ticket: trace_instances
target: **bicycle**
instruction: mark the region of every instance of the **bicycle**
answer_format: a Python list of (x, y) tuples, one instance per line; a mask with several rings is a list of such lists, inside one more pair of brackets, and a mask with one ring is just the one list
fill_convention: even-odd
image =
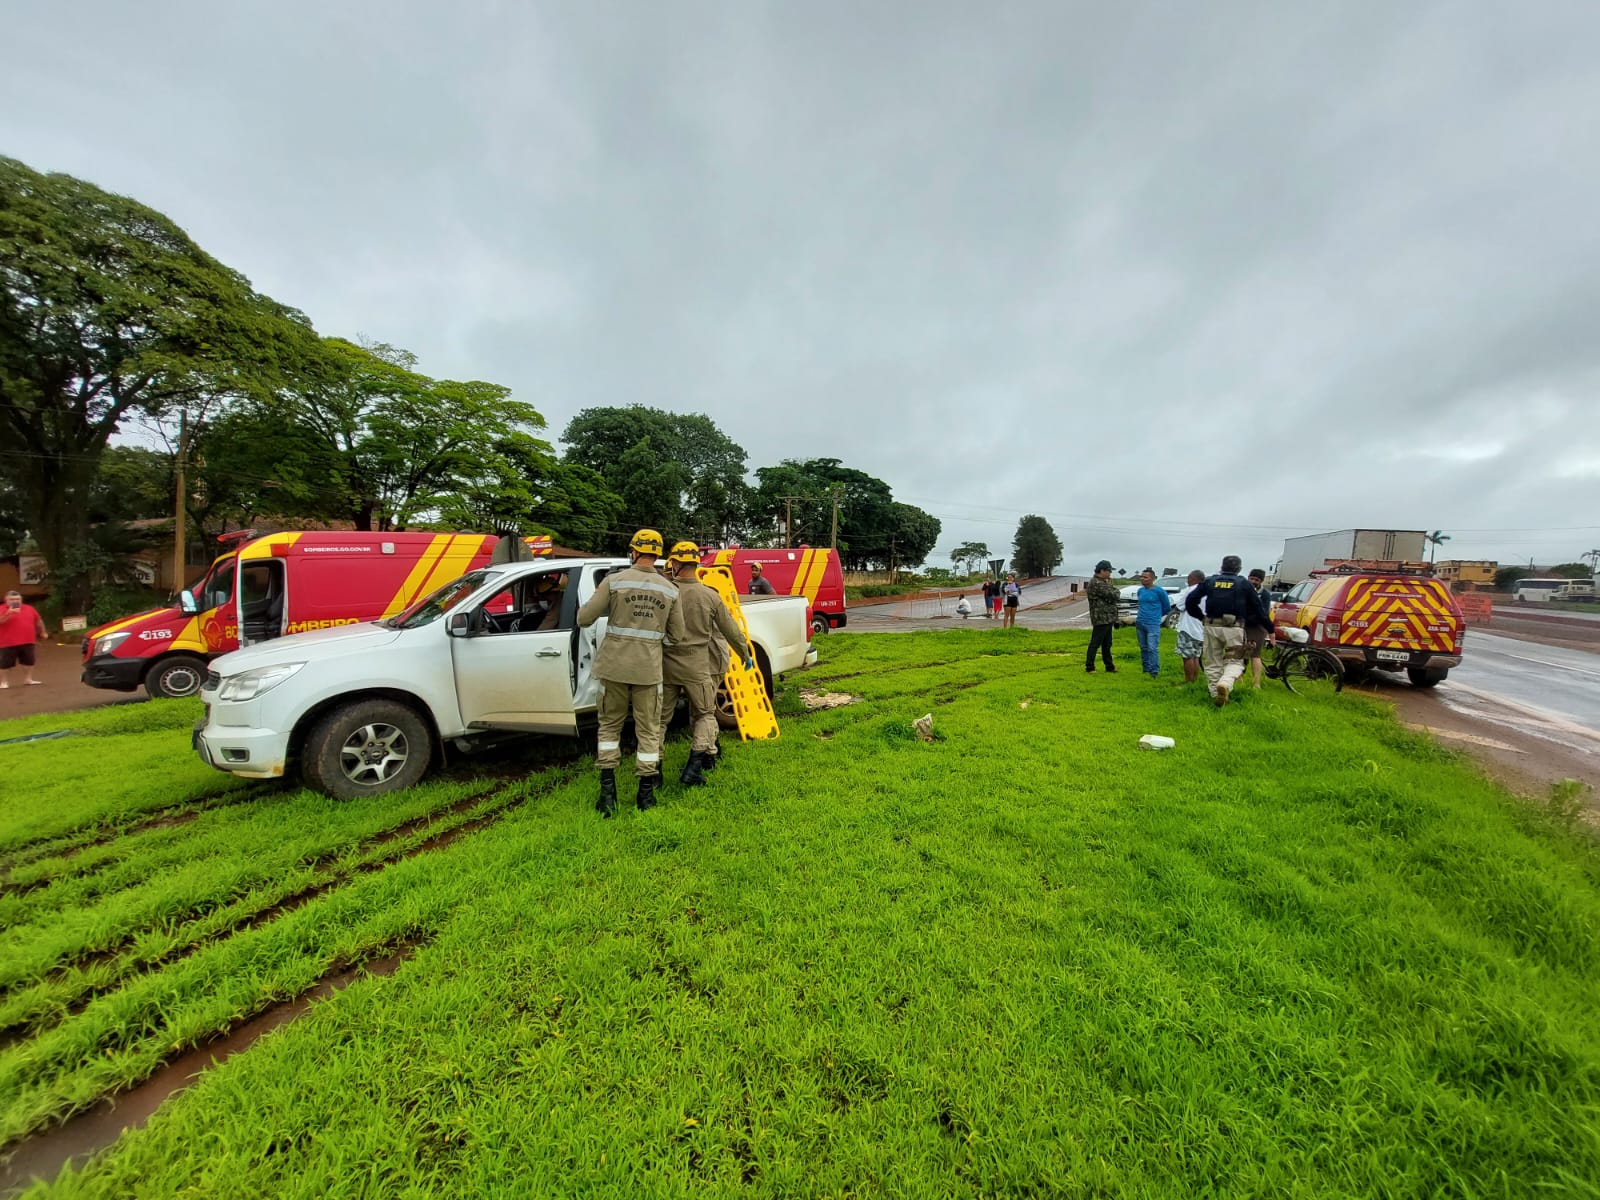
[(1264, 673), (1267, 678), (1282, 680), (1290, 691), (1299, 694), (1337, 693), (1342, 690), (1345, 674), (1342, 662), (1328, 650), (1308, 645), (1309, 635), (1305, 629), (1294, 628), (1280, 631), (1283, 641), (1275, 640), (1270, 648), (1271, 656), (1264, 666)]

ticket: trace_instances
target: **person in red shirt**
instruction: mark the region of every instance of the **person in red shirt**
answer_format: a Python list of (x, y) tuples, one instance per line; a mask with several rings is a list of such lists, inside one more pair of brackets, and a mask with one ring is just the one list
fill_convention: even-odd
[(36, 662), (35, 642), (47, 636), (47, 629), (37, 610), (23, 602), (19, 592), (12, 590), (6, 594), (4, 606), (0, 606), (0, 690), (10, 686), (6, 673), (19, 664), (24, 668), (24, 685), (36, 685), (40, 682), (32, 676)]

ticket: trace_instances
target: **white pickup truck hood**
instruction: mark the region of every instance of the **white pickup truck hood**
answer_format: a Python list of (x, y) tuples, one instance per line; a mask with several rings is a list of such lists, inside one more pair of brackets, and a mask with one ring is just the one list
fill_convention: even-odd
[(211, 665), (219, 675), (226, 677), (248, 670), (291, 662), (301, 662), (313, 657), (320, 660), (366, 654), (392, 643), (400, 632), (372, 621), (357, 625), (338, 627), (287, 636), (219, 656)]

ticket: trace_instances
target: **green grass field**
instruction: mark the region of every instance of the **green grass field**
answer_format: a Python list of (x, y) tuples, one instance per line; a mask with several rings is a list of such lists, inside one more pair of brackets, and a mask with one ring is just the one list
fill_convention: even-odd
[[(592, 762), (553, 746), (467, 763), (391, 799), (341, 805), (289, 786), (244, 784), (200, 767), (188, 749), (189, 704), (154, 704), (0, 725), (0, 738), (67, 727), (75, 737), (1, 746), (0, 830), (0, 1145), (12, 1145), (338, 969), (408, 944), (417, 950), (394, 976), (361, 979), (207, 1075), (86, 1168), (34, 1193), (53, 1197), (854, 1195), (859, 1196), (1600, 1196), (1600, 859), (1593, 844), (1522, 804), (1361, 696), (1298, 697), (1275, 685), (1216, 712), (1198, 689), (1142, 678), (1127, 634), (1118, 675), (1083, 675), (1083, 635), (1019, 631), (828, 637), (821, 666), (790, 683), (859, 695), (861, 703), (804, 716), (787, 688), (781, 741), (731, 747), (708, 789), (669, 788), (659, 810), (596, 818)], [(1175, 751), (1140, 752), (1142, 733), (1174, 736)], [(937, 740), (918, 741), (911, 721), (930, 711)]]

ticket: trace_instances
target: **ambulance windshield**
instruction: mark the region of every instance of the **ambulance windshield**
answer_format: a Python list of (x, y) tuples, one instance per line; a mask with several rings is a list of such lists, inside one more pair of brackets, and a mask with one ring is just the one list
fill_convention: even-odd
[(457, 604), (472, 594), (490, 578), (492, 572), (486, 568), (473, 571), (443, 586), (428, 596), (412, 605), (387, 623), (393, 628), (402, 629), (417, 628), (431, 623)]

